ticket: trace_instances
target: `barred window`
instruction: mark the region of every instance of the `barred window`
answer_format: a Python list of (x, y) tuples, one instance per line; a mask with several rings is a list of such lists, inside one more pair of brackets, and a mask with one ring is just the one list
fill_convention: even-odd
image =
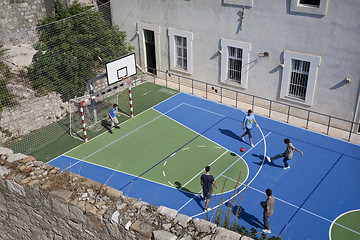
[(187, 39), (184, 37), (179, 36), (175, 36), (176, 46), (176, 65), (179, 69), (180, 68), (187, 70)]
[(292, 59), (292, 66), (290, 83), (289, 90), (289, 95), (298, 98), (305, 100), (307, 87), (308, 83), (309, 72), (310, 66), (310, 62), (298, 60), (296, 59)]
[(319, 7), (320, 5), (320, 0), (300, 0), (300, 4), (310, 5), (315, 7)]
[(228, 57), (229, 58), (228, 61), (229, 66), (228, 67), (228, 79), (234, 80), (235, 81), (239, 83), (241, 83), (241, 79), (242, 59), (242, 49), (229, 46), (228, 49), (229, 52)]

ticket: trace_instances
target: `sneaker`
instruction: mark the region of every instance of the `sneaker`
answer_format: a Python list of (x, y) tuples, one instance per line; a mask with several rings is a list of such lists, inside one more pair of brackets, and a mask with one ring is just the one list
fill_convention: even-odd
[(120, 127), (118, 126), (113, 126), (117, 129), (120, 129)]
[(245, 141), (244, 137), (241, 137), (242, 141), (245, 142)]
[(254, 148), (254, 144), (251, 144), (251, 147)]
[(266, 229), (262, 229), (262, 232), (269, 234), (271, 233), (271, 230)]
[(112, 130), (109, 130), (109, 133), (112, 134), (113, 134)]
[(287, 167), (283, 167), (283, 169), (289, 169), (291, 167), (289, 166)]
[(267, 161), (270, 162), (271, 162), (271, 158), (268, 156), (266, 156)]

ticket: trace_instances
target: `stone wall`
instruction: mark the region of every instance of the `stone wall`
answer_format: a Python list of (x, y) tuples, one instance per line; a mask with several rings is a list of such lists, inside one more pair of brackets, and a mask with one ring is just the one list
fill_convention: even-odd
[(163, 206), (157, 207), (141, 201), (123, 195), (122, 192), (96, 182), (71, 173), (59, 172), (59, 169), (35, 160), (33, 157), (20, 154), (13, 154), (12, 150), (0, 147), (0, 239), (126, 239), (139, 239), (174, 240), (179, 239), (183, 240), (192, 239), (216, 240), (220, 239), (235, 240), (241, 239), (249, 240), (249, 238), (217, 226), (213, 223), (197, 218), (193, 219), (174, 210)]

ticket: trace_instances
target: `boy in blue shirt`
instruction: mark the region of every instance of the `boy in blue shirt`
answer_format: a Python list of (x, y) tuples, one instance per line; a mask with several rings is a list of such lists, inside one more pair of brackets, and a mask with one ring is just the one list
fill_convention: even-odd
[(248, 111), (248, 115), (246, 116), (245, 117), (243, 121), (243, 128), (244, 130), (246, 125), (246, 131), (241, 137), (241, 139), (245, 142), (244, 136), (247, 135), (249, 135), (249, 139), (251, 147), (255, 147), (254, 146), (252, 142), (252, 135), (251, 131), (253, 123), (255, 123), (256, 127), (258, 127), (258, 125), (255, 119), (254, 115), (252, 115), (252, 111), (250, 108)]
[(114, 104), (112, 109), (110, 110), (109, 117), (111, 122), (111, 126), (109, 132), (109, 133), (113, 134), (112, 129), (114, 126), (115, 124), (115, 128), (121, 128), (117, 125), (119, 124), (118, 118), (117, 120), (116, 115), (120, 116), (120, 115), (117, 110), (118, 109), (118, 105), (116, 104)]

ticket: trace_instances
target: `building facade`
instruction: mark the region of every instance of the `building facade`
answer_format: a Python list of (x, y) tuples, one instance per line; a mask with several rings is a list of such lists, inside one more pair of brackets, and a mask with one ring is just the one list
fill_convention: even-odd
[(135, 48), (137, 63), (142, 66), (172, 72), (213, 84), (225, 86), (250, 94), (296, 106), (351, 121), (359, 121), (360, 59), (360, 0), (354, 0), (238, 0), (112, 0), (111, 7), (113, 24), (118, 26), (128, 34), (128, 39)]

